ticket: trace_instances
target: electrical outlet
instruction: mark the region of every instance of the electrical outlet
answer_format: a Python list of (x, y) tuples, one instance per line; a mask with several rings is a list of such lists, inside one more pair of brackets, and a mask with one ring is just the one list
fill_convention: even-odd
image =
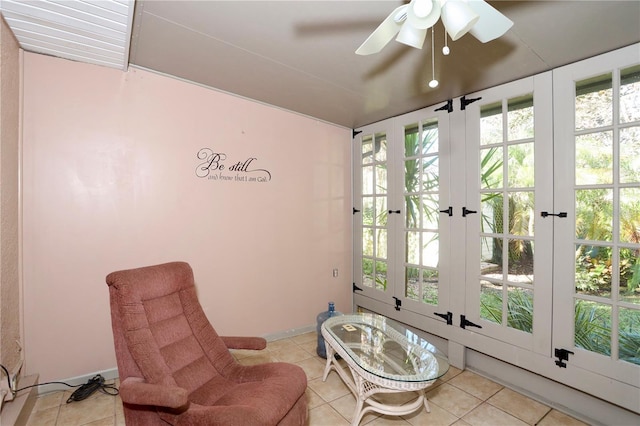
[(333, 269), (333, 276), (334, 278), (338, 277), (338, 268), (334, 268), (336, 269)]

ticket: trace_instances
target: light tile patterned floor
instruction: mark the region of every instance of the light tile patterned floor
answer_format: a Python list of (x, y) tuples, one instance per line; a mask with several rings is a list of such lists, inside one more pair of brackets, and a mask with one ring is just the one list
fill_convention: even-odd
[[(571, 425), (585, 424), (474, 373), (451, 368), (449, 372), (432, 386), (427, 394), (431, 410), (429, 414), (423, 409), (413, 414), (400, 417), (380, 416), (370, 413), (362, 420), (361, 425), (382, 426), (454, 425), (459, 426), (538, 425), (542, 426)], [(355, 406), (355, 399), (335, 372), (331, 372), (326, 382), (321, 382), (325, 360), (316, 355), (316, 333), (308, 333), (302, 335), (269, 343), (265, 351), (232, 351), (241, 364), (252, 364), (273, 361), (282, 361), (296, 364), (303, 368), (308, 378), (307, 396), (309, 405), (308, 426), (337, 426), (350, 424)], [(73, 389), (44, 395), (39, 397), (28, 422), (28, 426), (113, 426), (124, 425), (124, 417), (120, 398), (97, 392), (84, 401), (65, 403)]]

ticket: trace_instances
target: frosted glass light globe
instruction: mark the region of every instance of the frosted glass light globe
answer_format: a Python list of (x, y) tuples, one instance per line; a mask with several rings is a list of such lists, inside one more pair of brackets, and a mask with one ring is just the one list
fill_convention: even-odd
[(432, 80), (428, 83), (429, 87), (434, 88), (436, 88), (438, 86), (439, 82), (435, 79)]

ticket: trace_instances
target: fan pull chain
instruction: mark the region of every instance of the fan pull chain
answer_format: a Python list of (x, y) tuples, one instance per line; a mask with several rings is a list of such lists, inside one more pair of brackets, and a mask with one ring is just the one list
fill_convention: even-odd
[(432, 79), (429, 83), (429, 87), (434, 88), (438, 86), (439, 82), (436, 80), (435, 75), (435, 52), (434, 45), (435, 47), (434, 38), (435, 38), (434, 31), (434, 27), (436, 26), (432, 26), (431, 29), (431, 39), (432, 67)]
[(450, 49), (448, 46), (448, 35), (445, 27), (444, 30), (444, 36), (445, 44), (443, 48), (442, 47), (442, 52), (445, 56), (450, 54)]

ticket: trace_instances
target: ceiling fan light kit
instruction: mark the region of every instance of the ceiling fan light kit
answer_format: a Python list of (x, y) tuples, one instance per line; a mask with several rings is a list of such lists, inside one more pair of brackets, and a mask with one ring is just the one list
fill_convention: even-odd
[(442, 8), (441, 18), (446, 29), (452, 40), (456, 41), (465, 34), (476, 24), (480, 17), (474, 10), (467, 5), (467, 2), (450, 0), (445, 2)]
[[(433, 27), (440, 18), (445, 28), (445, 45), (442, 49), (443, 55), (447, 55), (451, 52), (447, 44), (447, 33), (454, 42), (460, 38), (468, 32), (484, 44), (505, 34), (512, 26), (513, 22), (483, 0), (411, 0), (411, 2), (395, 9), (374, 31), (354, 53), (361, 55), (368, 55), (380, 52), (395, 36), (396, 41), (418, 49), (422, 49), (428, 28), (432, 28), (432, 72), (434, 67)], [(434, 74), (429, 86), (435, 88), (438, 84)]]
[(423, 44), (426, 37), (427, 29), (416, 28), (408, 25), (403, 25), (398, 34), (396, 41), (404, 44), (418, 49), (422, 49)]

